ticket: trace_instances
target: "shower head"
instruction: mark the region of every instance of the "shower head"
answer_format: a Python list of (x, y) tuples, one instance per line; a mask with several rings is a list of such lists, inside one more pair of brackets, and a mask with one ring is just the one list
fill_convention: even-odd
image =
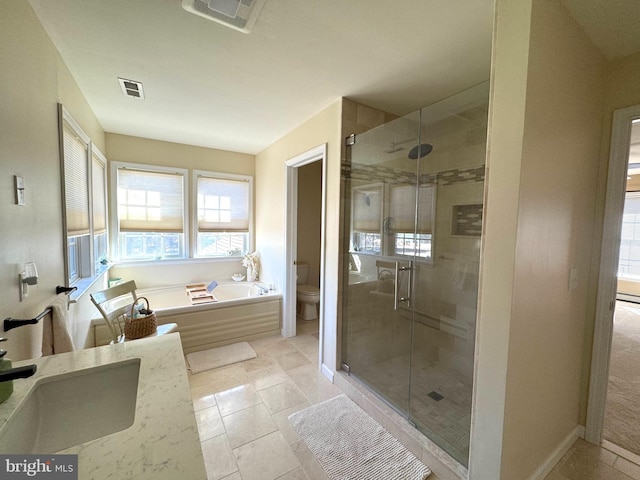
[(413, 160), (427, 156), (433, 149), (433, 145), (425, 143), (416, 146), (412, 148), (408, 155), (408, 158)]
[(407, 148), (398, 146), (412, 141), (413, 139), (410, 138), (408, 139), (396, 142), (392, 141), (390, 144), (390, 148), (389, 149), (384, 151), (385, 154), (389, 154), (398, 152), (406, 149)]

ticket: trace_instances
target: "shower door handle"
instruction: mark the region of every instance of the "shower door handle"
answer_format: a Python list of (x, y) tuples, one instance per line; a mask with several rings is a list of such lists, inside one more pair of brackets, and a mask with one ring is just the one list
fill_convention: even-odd
[[(394, 297), (394, 310), (398, 310), (400, 303), (406, 303), (407, 307), (410, 307), (411, 295), (412, 288), (413, 266), (413, 261), (409, 261), (407, 266), (400, 266), (400, 262), (396, 260), (395, 265), (395, 274)], [(404, 272), (409, 271), (409, 275), (407, 285), (407, 293), (406, 297), (401, 297), (399, 293), (400, 279), (400, 272)]]

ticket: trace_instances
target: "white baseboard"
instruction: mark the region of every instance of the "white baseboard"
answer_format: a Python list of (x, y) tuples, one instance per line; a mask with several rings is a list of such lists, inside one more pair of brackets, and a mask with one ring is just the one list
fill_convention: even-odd
[(585, 427), (579, 424), (556, 448), (551, 454), (539, 467), (529, 479), (530, 480), (543, 480), (553, 469), (579, 437), (584, 439)]
[(321, 368), (321, 372), (328, 378), (331, 383), (333, 383), (334, 377), (334, 372), (328, 367), (324, 364), (322, 364)]

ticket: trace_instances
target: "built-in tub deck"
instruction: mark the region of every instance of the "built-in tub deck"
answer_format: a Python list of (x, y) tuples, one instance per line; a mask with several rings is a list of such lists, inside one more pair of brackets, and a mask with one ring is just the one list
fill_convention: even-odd
[[(267, 291), (264, 285), (257, 282), (221, 282), (211, 291), (218, 301), (192, 305), (184, 285), (138, 289), (137, 294), (148, 299), (151, 309), (156, 312), (159, 324), (176, 323), (181, 337), (184, 354), (188, 353), (277, 334), (281, 332), (281, 294), (274, 291)], [(106, 326), (101, 322), (96, 322), (94, 333), (96, 345), (108, 344), (110, 340)]]

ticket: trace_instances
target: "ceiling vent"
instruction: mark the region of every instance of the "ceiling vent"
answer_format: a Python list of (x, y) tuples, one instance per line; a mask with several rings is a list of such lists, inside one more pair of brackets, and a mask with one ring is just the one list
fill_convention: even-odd
[(229, 27), (244, 33), (249, 33), (254, 25), (261, 10), (266, 0), (182, 0), (182, 6), (186, 11), (225, 25)]
[(132, 80), (130, 80), (118, 77), (119, 82), (123, 93), (127, 96), (141, 100), (144, 99), (144, 95), (142, 83)]

